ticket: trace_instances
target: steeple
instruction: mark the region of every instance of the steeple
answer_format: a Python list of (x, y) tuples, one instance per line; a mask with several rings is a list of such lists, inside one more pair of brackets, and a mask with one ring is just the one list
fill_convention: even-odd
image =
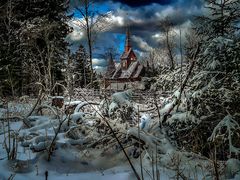
[(114, 72), (116, 70), (114, 61), (111, 53), (110, 52), (110, 57), (108, 61), (107, 71), (106, 72), (106, 76), (111, 76)]
[(126, 32), (125, 46), (125, 50), (124, 50), (126, 54), (128, 52), (131, 47), (130, 37), (130, 33), (129, 28), (128, 26)]

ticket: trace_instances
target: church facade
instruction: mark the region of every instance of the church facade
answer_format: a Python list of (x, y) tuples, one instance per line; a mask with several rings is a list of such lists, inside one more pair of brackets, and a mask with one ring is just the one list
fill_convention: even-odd
[(125, 43), (124, 51), (120, 57), (120, 62), (121, 63), (116, 66), (114, 61), (113, 60), (112, 55), (108, 61), (108, 65), (107, 70), (104, 76), (104, 84), (106, 89), (117, 89), (122, 90), (129, 87), (130, 84), (130, 86), (134, 84), (138, 81), (141, 81), (141, 76), (143, 76), (144, 72), (144, 66), (138, 62), (136, 55), (133, 50), (131, 44), (130, 34), (129, 29), (127, 29)]

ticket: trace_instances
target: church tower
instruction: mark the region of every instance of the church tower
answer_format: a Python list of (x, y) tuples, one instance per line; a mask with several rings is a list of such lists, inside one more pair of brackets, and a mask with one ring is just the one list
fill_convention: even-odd
[(123, 70), (127, 70), (129, 66), (132, 62), (137, 60), (136, 56), (132, 49), (131, 43), (130, 32), (128, 27), (126, 31), (125, 45), (123, 55), (122, 53), (120, 60), (121, 58), (121, 69)]

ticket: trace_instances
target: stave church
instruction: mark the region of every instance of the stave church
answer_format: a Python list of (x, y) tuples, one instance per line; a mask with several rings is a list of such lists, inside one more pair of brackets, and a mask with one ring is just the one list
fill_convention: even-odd
[(144, 74), (144, 66), (138, 61), (131, 44), (131, 40), (129, 28), (128, 28), (126, 32), (124, 51), (120, 57), (120, 62), (118, 65), (113, 59), (111, 55), (109, 59), (107, 69), (104, 76), (104, 83), (105, 89), (122, 90), (130, 88), (137, 88), (138, 84), (141, 80), (141, 78)]

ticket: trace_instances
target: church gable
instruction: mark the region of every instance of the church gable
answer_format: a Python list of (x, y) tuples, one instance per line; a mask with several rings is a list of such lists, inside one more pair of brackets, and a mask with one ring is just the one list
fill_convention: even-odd
[(124, 52), (121, 57), (121, 59), (125, 59), (136, 60), (137, 58), (133, 50), (132, 51), (132, 47), (131, 50), (130, 48), (128, 52)]
[(137, 59), (137, 58), (133, 50), (131, 48), (131, 50), (128, 57), (131, 61), (136, 61)]
[(121, 64), (123, 69), (127, 69), (131, 63), (137, 60), (137, 58), (133, 50), (132, 49), (131, 47), (128, 52), (124, 52), (121, 57), (120, 60), (121, 58)]

